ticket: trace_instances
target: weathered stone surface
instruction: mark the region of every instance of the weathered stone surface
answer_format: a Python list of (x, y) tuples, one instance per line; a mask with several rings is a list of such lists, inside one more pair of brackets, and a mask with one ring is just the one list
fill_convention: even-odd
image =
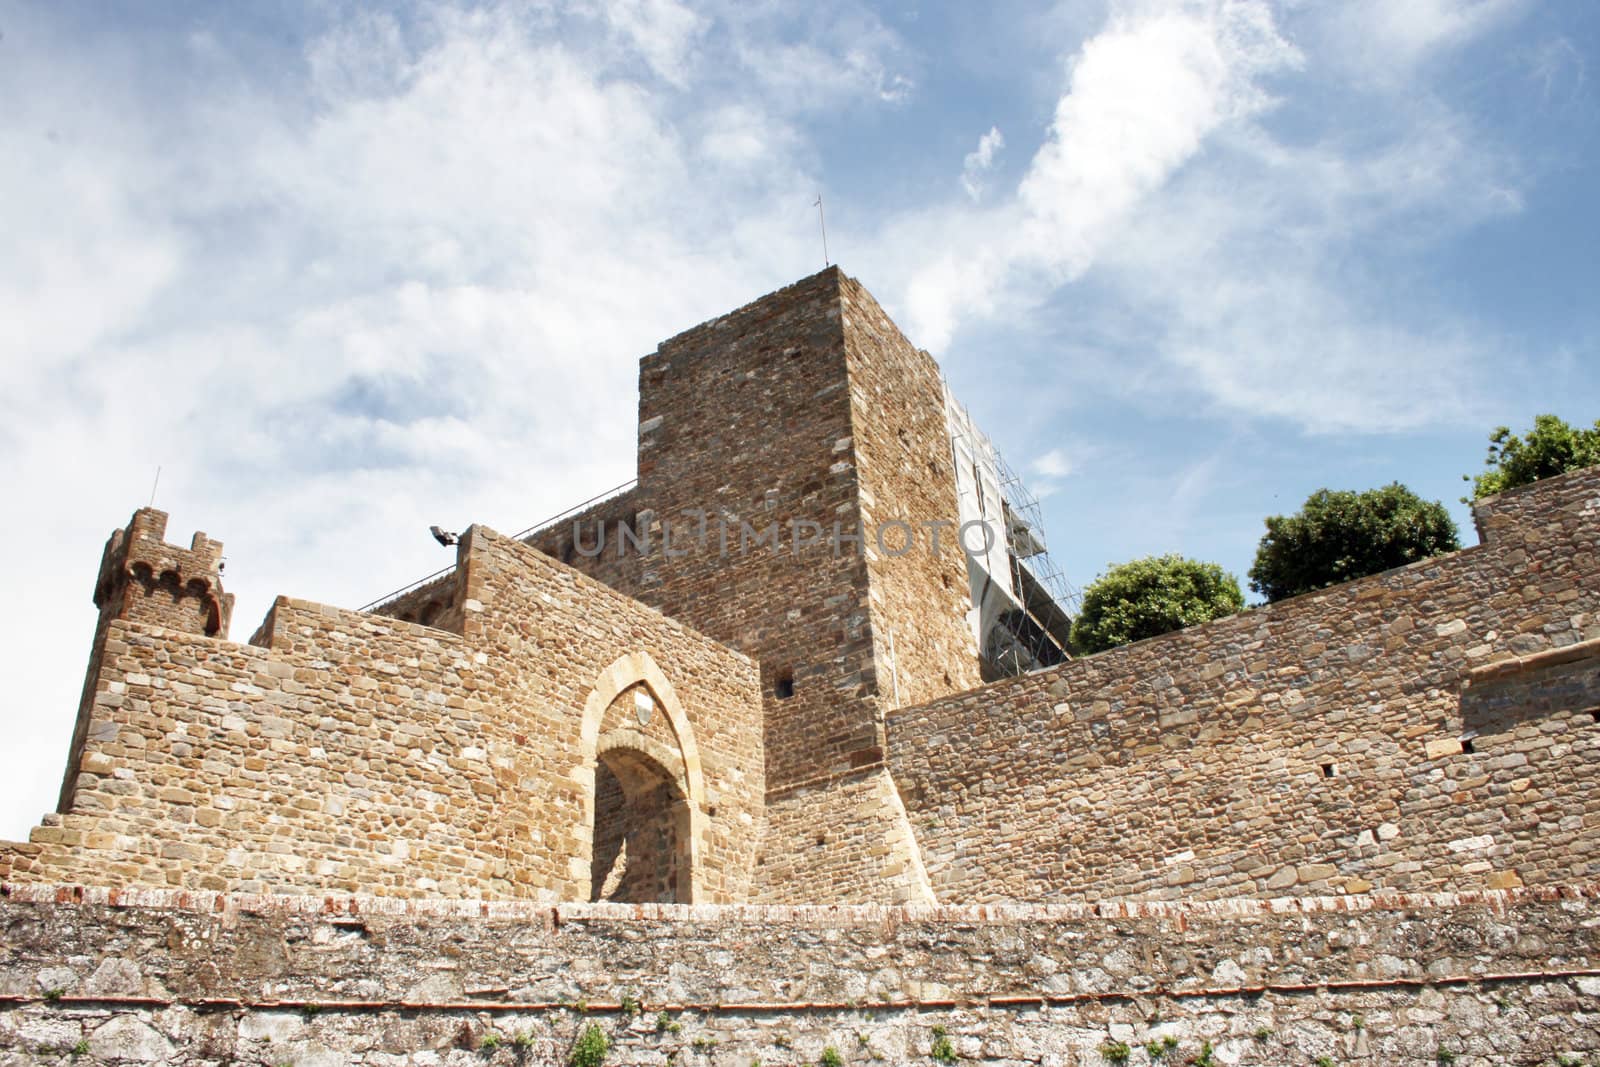
[[(174, 994), (139, 1004), (40, 994), (0, 1005), (0, 1048), (16, 1062), (50, 1062), (86, 1042), (78, 1063), (562, 1064), (579, 1030), (593, 1022), (610, 1036), (609, 1066), (815, 1064), (831, 1044), (847, 1062), (926, 1063), (939, 1026), (966, 1062), (1098, 1067), (1107, 1040), (1125, 1040), (1143, 1065), (1145, 1042), (1177, 1041), (1164, 1062), (1187, 1063), (1209, 1042), (1218, 1062), (1281, 1067), (1316, 1061), (1433, 1065), (1444, 1047), (1462, 1064), (1537, 1063), (1600, 1050), (1600, 889), (1169, 904), (948, 907), (713, 907), (404, 901), (391, 898), (233, 897), (165, 891), (87, 891), (80, 902), (46, 887), (14, 886), (0, 894), (0, 980), (49, 970), (67, 957), (97, 973), (125, 953)], [(247, 962), (281, 958), (271, 975)], [(460, 980), (418, 986), (428, 973)], [(479, 1048), (494, 1033), (503, 1049)]]
[(93, 1059), (100, 1062), (170, 1062), (173, 1052), (172, 1042), (147, 1022), (132, 1013), (119, 1015), (91, 1030), (88, 1039), (88, 1050)]

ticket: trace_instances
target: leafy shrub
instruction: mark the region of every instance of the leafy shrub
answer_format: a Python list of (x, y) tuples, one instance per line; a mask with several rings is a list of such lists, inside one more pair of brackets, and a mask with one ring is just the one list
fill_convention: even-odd
[(1362, 492), (1317, 490), (1296, 515), (1266, 518), (1267, 533), (1261, 540), (1249, 575), (1251, 588), (1273, 602), (1459, 549), (1457, 528), (1442, 503), (1425, 501), (1400, 483)]
[(1535, 416), (1533, 428), (1523, 437), (1514, 436), (1508, 427), (1498, 427), (1491, 433), (1485, 471), (1475, 477), (1463, 475), (1473, 486), (1472, 500), (1477, 500), (1568, 471), (1600, 463), (1600, 419), (1592, 429), (1575, 428), (1554, 415)]
[(1129, 1045), (1123, 1042), (1115, 1040), (1107, 1040), (1100, 1048), (1100, 1054), (1107, 1062), (1118, 1065), (1127, 1063), (1131, 1055), (1131, 1049)]
[(1090, 584), (1084, 594), (1081, 612), (1072, 629), (1072, 642), (1081, 652), (1096, 652), (1229, 615), (1242, 609), (1244, 601), (1237, 579), (1215, 564), (1188, 560), (1176, 555), (1143, 558), (1116, 566)]
[(590, 1023), (584, 1029), (575, 1043), (569, 1057), (569, 1067), (601, 1067), (609, 1050), (609, 1042), (605, 1034), (597, 1024)]
[(1146, 1054), (1152, 1062), (1160, 1060), (1174, 1051), (1179, 1043), (1176, 1037), (1169, 1034), (1158, 1040), (1153, 1038), (1145, 1043)]

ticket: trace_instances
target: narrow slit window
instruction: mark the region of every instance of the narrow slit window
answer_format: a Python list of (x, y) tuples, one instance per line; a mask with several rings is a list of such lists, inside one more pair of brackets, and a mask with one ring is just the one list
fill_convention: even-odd
[(788, 699), (794, 697), (795, 686), (792, 672), (786, 672), (779, 676), (774, 685), (774, 694), (777, 699)]
[(1323, 778), (1333, 778), (1337, 776), (1338, 771), (1337, 764), (1330, 762), (1320, 764)]

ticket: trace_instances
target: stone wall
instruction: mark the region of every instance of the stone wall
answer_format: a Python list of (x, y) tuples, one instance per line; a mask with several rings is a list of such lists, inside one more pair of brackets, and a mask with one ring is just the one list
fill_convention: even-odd
[(637, 530), (640, 507), (636, 487), (566, 516), (526, 537), (527, 543), (617, 590), (631, 597), (640, 599), (643, 557), (617, 532), (622, 525)]
[(1594, 890), (1141, 905), (900, 908), (728, 908), (245, 897), (151, 891), (122, 893), (5, 886), (0, 902), (0, 1062), (126, 1062), (287, 1064), (565, 1063), (575, 1036), (592, 1024), (608, 1036), (610, 1067), (815, 1065), (832, 1046), (843, 1063), (960, 1062), (1102, 1067), (1126, 1045), (1131, 1064), (1195, 1062), (1256, 1065), (1379, 1064), (1383, 1067), (1579, 1063), (1600, 1050), (1600, 910)]
[[(969, 583), (952, 534), (937, 554), (925, 523), (958, 518), (938, 374), (858, 284), (833, 268), (669, 340), (641, 363), (639, 483), (522, 543), (476, 526), (462, 535), (456, 567), (366, 614), (281, 598), (248, 646), (226, 642), (219, 545), (199, 534), (188, 551), (162, 542), (166, 516), (144, 509), (109, 543), (95, 597), (103, 610), (61, 808), (23, 844), (0, 845), (0, 878), (236, 890), (586, 900), (594, 894), (794, 903), (1213, 897), (1490, 886), (1600, 877), (1600, 548), (1600, 470), (1580, 472), (1507, 494), (1481, 507), (1483, 546), (1027, 676), (974, 689), (978, 655), (964, 617)], [(911, 551), (890, 551), (875, 534), (896, 521), (913, 527)], [(613, 540), (589, 556), (600, 520)], [(617, 524), (639, 542), (617, 552)]]
[[(861, 285), (832, 269), (667, 341), (640, 363), (639, 485), (529, 538), (538, 548), (761, 659), (770, 804), (757, 900), (894, 901), (927, 897), (913, 838), (891, 780), (870, 770), (883, 762), (883, 711), (888, 704), (925, 700), (979, 684), (977, 649), (965, 620), (968, 581), (953, 526), (958, 517), (938, 369), (929, 356), (914, 349)], [(951, 522), (937, 554), (922, 523), (930, 518)], [(898, 527), (876, 544), (879, 524), (907, 522), (916, 539), (907, 552)], [(626, 522), (646, 543), (645, 551), (618, 542), (617, 525)], [(752, 536), (777, 524), (779, 545), (756, 543)]]
[(935, 903), (905, 810), (888, 770), (877, 767), (796, 786), (767, 797), (766, 826), (750, 901), (767, 904), (804, 904), (825, 901), (846, 904)]
[(891, 714), (888, 751), (939, 901), (1210, 897), (1511, 885), (1600, 876), (1600, 573), (1600, 467), (1522, 488), (1480, 505), (1481, 546)]
[[(386, 601), (372, 609), (374, 614), (460, 634), (465, 624), (463, 605), (463, 586), (454, 568), (450, 571)], [(258, 640), (259, 634), (250, 643), (268, 645), (268, 640)]]
[[(259, 634), (260, 648), (126, 619), (110, 623), (100, 660), (73, 804), (34, 831), (28, 845), (0, 847), (0, 873), (17, 880), (298, 892), (337, 890), (406, 895), (588, 899), (595, 763), (631, 745), (649, 762), (679, 776), (696, 805), (692, 844), (696, 900), (745, 899), (759, 830), (764, 783), (756, 667), (748, 659), (512, 540), (477, 526), (463, 535), (451, 601), (461, 606), (461, 634), (280, 597)], [(615, 693), (641, 682), (660, 699), (662, 713), (628, 729), (603, 717)]]

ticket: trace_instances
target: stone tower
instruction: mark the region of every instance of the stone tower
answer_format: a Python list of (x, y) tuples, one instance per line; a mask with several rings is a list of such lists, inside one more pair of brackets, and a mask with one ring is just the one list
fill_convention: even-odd
[[(912, 347), (864, 287), (833, 267), (666, 341), (641, 361), (637, 487), (533, 538), (534, 543), (667, 614), (760, 659), (762, 677), (769, 822), (767, 861), (778, 864), (797, 854), (833, 853), (842, 878), (888, 866), (912, 873), (914, 846), (885, 764), (887, 710), (972, 688), (981, 682), (977, 644), (966, 617), (971, 606), (966, 560), (957, 541), (958, 506), (941, 377), (931, 356)], [(860, 838), (846, 844), (811, 830), (832, 803), (874, 809)], [(901, 841), (884, 860), (883, 841)], [(595, 553), (601, 523), (608, 539)]]
[(91, 711), (97, 695), (94, 689), (107, 648), (108, 628), (114, 620), (130, 620), (193, 634), (226, 639), (234, 598), (223, 591), (221, 580), (222, 543), (195, 532), (188, 550), (164, 542), (168, 514), (150, 507), (135, 511), (127, 527), (113, 532), (104, 548), (93, 596), (99, 614), (87, 676), (57, 810), (66, 812), (71, 806)]

